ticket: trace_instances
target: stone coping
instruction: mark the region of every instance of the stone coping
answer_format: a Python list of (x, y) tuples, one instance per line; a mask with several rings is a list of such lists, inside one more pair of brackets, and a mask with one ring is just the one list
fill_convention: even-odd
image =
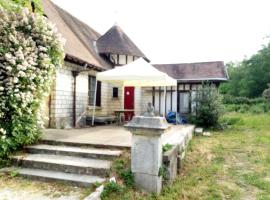
[(155, 117), (139, 116), (135, 116), (130, 122), (123, 126), (129, 129), (140, 129), (159, 130), (163, 131), (169, 128), (172, 125), (169, 125), (164, 117)]

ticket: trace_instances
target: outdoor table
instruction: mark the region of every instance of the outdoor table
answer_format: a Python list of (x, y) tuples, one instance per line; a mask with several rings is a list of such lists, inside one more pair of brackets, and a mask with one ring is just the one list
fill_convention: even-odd
[(125, 112), (128, 116), (128, 120), (131, 120), (132, 115), (134, 111), (133, 109), (123, 109), (119, 110), (115, 110), (114, 112), (115, 112), (117, 124), (120, 125), (121, 123), (121, 114), (125, 114)]

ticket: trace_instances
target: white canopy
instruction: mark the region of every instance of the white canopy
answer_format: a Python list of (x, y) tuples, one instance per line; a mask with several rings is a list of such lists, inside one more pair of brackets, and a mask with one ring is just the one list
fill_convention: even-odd
[[(119, 67), (103, 72), (97, 73), (96, 77), (96, 81), (108, 82), (108, 83), (120, 85), (124, 86), (145, 87), (164, 86), (164, 108), (165, 106), (166, 86), (177, 86), (177, 81), (169, 76), (165, 73), (158, 70), (153, 66), (141, 58), (140, 58), (124, 66)], [(95, 111), (96, 93), (97, 89), (95, 87), (94, 106), (92, 117), (92, 125), (94, 125)], [(164, 117), (165, 115), (165, 109), (164, 111)], [(97, 82), (95, 86), (97, 87)]]
[(114, 68), (114, 69), (103, 72), (97, 73), (96, 78), (98, 80), (104, 82), (108, 82), (114, 84), (125, 86), (132, 86), (145, 87), (152, 86), (150, 87), (157, 86), (176, 86), (177, 82), (177, 81), (169, 76), (165, 73), (158, 70), (150, 64), (143, 59), (141, 58), (140, 58), (124, 66)]

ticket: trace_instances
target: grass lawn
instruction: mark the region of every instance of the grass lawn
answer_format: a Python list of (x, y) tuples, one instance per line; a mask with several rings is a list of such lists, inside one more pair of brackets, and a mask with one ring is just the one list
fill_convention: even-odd
[(248, 199), (270, 199), (270, 114), (259, 114), (255, 115), (251, 114), (230, 113), (225, 116), (233, 125), (224, 131), (212, 132), (212, 137), (194, 137), (190, 145), (181, 174), (172, 186), (165, 187), (162, 193), (159, 197), (151, 196), (129, 190), (123, 192), (119, 195), (110, 195), (109, 199), (154, 199), (163, 200), (198, 199)]
[[(110, 194), (104, 199), (117, 200), (161, 200), (204, 199), (214, 200), (223, 199), (241, 199), (248, 200), (255, 199), (270, 200), (270, 114), (249, 114), (229, 113), (225, 117), (231, 126), (224, 131), (212, 132), (212, 137), (194, 137), (189, 147), (183, 167), (182, 172), (171, 186), (165, 186), (161, 195), (157, 197), (130, 189), (125, 189), (117, 190)], [(11, 189), (19, 194), (25, 191), (26, 195), (36, 197), (31, 199), (44, 199), (41, 197), (48, 197), (48, 199), (81, 199), (91, 192), (91, 188), (86, 189), (73, 187), (62, 184), (44, 183), (22, 179), (18, 177), (13, 178), (5, 176), (0, 177), (0, 193), (7, 192)], [(34, 196), (37, 194), (41, 196)]]

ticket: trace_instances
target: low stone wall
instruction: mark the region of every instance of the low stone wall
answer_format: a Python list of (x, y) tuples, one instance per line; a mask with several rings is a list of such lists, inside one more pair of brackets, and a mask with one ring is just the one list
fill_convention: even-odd
[(172, 149), (167, 151), (163, 153), (163, 165), (165, 169), (164, 180), (170, 182), (168, 183), (172, 183), (175, 178), (176, 178), (178, 170), (178, 165), (179, 145), (174, 145)]
[(190, 126), (182, 130), (185, 137), (178, 143), (173, 144), (173, 147), (169, 150), (163, 153), (163, 165), (165, 172), (164, 177), (164, 181), (171, 184), (176, 177), (178, 173), (179, 174), (181, 170), (182, 164), (186, 154), (186, 150), (190, 141), (192, 138), (194, 130), (194, 126)]

